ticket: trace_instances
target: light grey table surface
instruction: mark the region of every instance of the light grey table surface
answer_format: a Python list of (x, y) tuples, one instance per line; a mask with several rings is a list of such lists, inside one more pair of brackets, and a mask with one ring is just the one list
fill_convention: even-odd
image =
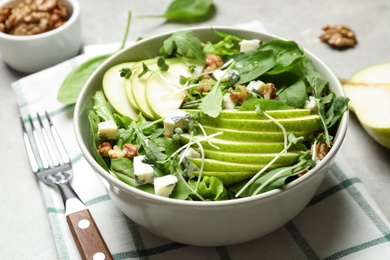
[[(167, 0), (119, 0), (103, 1), (81, 0), (82, 28), (84, 45), (117, 42), (122, 39), (127, 17), (128, 9), (133, 13), (129, 40), (135, 40), (139, 37), (146, 37), (159, 33), (189, 26), (206, 25), (233, 25), (257, 20), (263, 23), (269, 32), (296, 41), (324, 61), (338, 77), (347, 78), (354, 72), (367, 66), (390, 61), (390, 35), (387, 30), (390, 23), (390, 2), (386, 0), (345, 0), (311, 1), (299, 0), (291, 1), (275, 0), (271, 1), (249, 0), (232, 1), (214, 0), (216, 12), (212, 18), (197, 24), (182, 24), (166, 23), (164, 19), (139, 19), (137, 15), (162, 13), (171, 1)], [(0, 164), (1, 168), (0, 193), (0, 259), (57, 259), (57, 254), (37, 181), (30, 170), (22, 141), (18, 110), (15, 97), (11, 87), (12, 82), (26, 76), (11, 69), (0, 61), (0, 131), (1, 149)], [(390, 218), (390, 151), (377, 144), (366, 134), (352, 113), (348, 132), (341, 150), (345, 155), (355, 175), (360, 178), (373, 198), (388, 218)], [(333, 50), (318, 40), (323, 25), (341, 23), (348, 25), (356, 32), (359, 43), (355, 48), (343, 51)]]

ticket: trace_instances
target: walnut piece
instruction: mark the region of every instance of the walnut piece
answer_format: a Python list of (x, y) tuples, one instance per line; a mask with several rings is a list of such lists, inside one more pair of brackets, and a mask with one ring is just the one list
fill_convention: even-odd
[(103, 157), (109, 157), (109, 151), (111, 151), (113, 149), (111, 143), (107, 141), (106, 141), (102, 143), (98, 146), (98, 153)]
[(3, 6), (0, 10), (0, 32), (15, 35), (31, 35), (46, 32), (54, 29), (64, 24), (68, 18), (68, 13), (66, 7), (58, 0), (26, 0), (14, 7), (9, 5)]
[(207, 54), (206, 57), (206, 68), (203, 70), (208, 71), (213, 70), (218, 68), (222, 66), (224, 64), (222, 59), (219, 55), (213, 54)]
[(123, 145), (123, 151), (125, 152), (125, 156), (123, 157), (131, 159), (135, 157), (137, 155), (138, 147), (132, 144), (127, 143)]
[(322, 28), (324, 32), (319, 36), (320, 40), (326, 43), (332, 47), (335, 48), (341, 49), (345, 48), (354, 47), (357, 43), (357, 39), (355, 33), (347, 26), (341, 24), (337, 24), (335, 25), (326, 25)]
[(265, 83), (267, 84), (262, 84), (259, 89), (259, 93), (266, 99), (277, 99), (277, 95), (276, 94), (277, 90), (274, 84), (272, 83)]
[(246, 89), (246, 86), (242, 85), (236, 85), (235, 87), (235, 91), (233, 91), (230, 93), (230, 97), (236, 104), (237, 102), (241, 104), (248, 100), (249, 93)]

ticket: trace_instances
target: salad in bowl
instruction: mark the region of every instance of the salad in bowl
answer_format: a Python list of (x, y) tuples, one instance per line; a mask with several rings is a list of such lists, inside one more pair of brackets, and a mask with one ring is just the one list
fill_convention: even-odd
[(340, 120), (347, 108), (348, 98), (337, 97), (329, 87), (326, 79), (315, 71), (311, 61), (295, 42), (276, 39), (264, 42), (257, 39), (245, 39), (221, 31), (213, 30), (220, 40), (214, 43), (201, 41), (189, 31), (179, 31), (167, 38), (159, 50), (160, 56), (115, 65), (106, 72), (102, 81), (103, 89), (93, 96), (94, 105), (89, 114), (93, 138), (92, 149), (99, 164), (115, 177), (136, 188), (162, 196), (186, 200), (223, 200), (256, 195), (271, 189), (280, 188), (307, 172), (323, 159), (332, 147), (332, 140)]
[(207, 246), (215, 246), (241, 243), (264, 235), (280, 227), (294, 217), (306, 206), (317, 190), (328, 170), (343, 140), (346, 130), (348, 101), (337, 78), (320, 60), (293, 41), (285, 40), (272, 35), (228, 27), (198, 27), (162, 34), (142, 40), (112, 56), (95, 71), (84, 87), (76, 104), (74, 120), (77, 140), (87, 161), (101, 177), (114, 204), (131, 219), (155, 234), (185, 244)]

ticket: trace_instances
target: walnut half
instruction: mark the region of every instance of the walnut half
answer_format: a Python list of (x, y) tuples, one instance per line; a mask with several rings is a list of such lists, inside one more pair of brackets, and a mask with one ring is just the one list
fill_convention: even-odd
[(335, 25), (327, 25), (323, 26), (322, 30), (325, 31), (319, 37), (319, 39), (334, 48), (341, 49), (353, 47), (357, 44), (357, 39), (355, 34), (353, 30), (347, 26), (341, 24), (337, 24)]
[(30, 35), (37, 34), (49, 31), (59, 27), (60, 26), (65, 23), (68, 18), (68, 13), (66, 7), (58, 0), (26, 0), (14, 7), (7, 5), (0, 10), (0, 32), (15, 35)]

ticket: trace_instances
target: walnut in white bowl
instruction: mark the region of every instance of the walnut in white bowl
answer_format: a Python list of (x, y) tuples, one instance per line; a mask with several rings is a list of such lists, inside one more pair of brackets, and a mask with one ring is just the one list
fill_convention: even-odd
[(11, 67), (21, 72), (30, 73), (38, 71), (54, 65), (76, 55), (79, 51), (81, 47), (81, 36), (80, 9), (78, 1), (74, 0), (16, 0), (5, 3), (0, 9), (0, 53), (4, 61)]

